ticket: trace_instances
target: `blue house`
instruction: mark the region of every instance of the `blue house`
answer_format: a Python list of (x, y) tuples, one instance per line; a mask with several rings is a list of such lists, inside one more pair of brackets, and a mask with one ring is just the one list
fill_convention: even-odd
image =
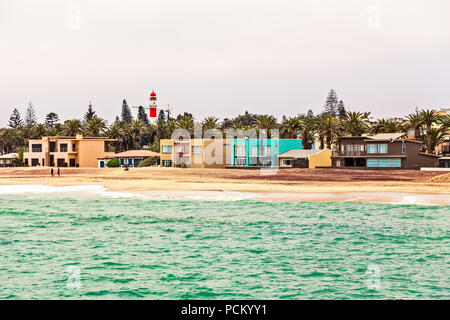
[(231, 166), (278, 166), (278, 155), (291, 150), (300, 150), (303, 148), (301, 139), (265, 139), (246, 138), (242, 139), (233, 139), (230, 141), (231, 153)]

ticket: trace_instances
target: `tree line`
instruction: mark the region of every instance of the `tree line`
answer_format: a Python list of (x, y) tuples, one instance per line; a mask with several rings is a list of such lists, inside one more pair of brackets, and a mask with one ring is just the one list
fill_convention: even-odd
[(117, 140), (115, 147), (116, 152), (144, 148), (159, 152), (159, 140), (170, 138), (174, 129), (186, 129), (193, 137), (195, 125), (201, 124), (203, 131), (211, 129), (246, 131), (252, 129), (257, 131), (264, 130), (278, 129), (280, 133), (280, 138), (301, 138), (304, 149), (311, 149), (317, 138), (320, 148), (331, 148), (337, 137), (346, 135), (357, 136), (365, 134), (390, 133), (413, 131), (415, 139), (423, 142), (423, 151), (433, 153), (436, 146), (443, 142), (450, 127), (450, 116), (441, 116), (434, 110), (418, 110), (406, 116), (406, 121), (401, 122), (388, 119), (379, 119), (373, 123), (369, 121), (370, 112), (351, 111), (346, 108), (343, 100), (339, 100), (335, 91), (331, 89), (324, 103), (323, 111), (316, 115), (310, 110), (293, 117), (283, 116), (280, 122), (273, 116), (266, 114), (254, 114), (247, 111), (243, 114), (233, 118), (226, 118), (221, 121), (213, 116), (207, 117), (200, 121), (196, 120), (191, 113), (185, 112), (174, 117), (161, 110), (155, 123), (150, 123), (148, 115), (143, 107), (139, 107), (135, 118), (125, 98), (122, 103), (121, 113), (110, 126), (106, 120), (98, 116), (90, 102), (84, 117), (77, 119), (70, 119), (62, 122), (57, 114), (53, 112), (47, 114), (43, 123), (38, 123), (35, 109), (32, 103), (28, 105), (23, 118), (16, 107), (12, 112), (7, 127), (0, 129), (0, 150), (4, 153), (18, 152), (22, 154), (30, 139), (39, 139), (44, 136), (75, 136), (79, 134), (89, 137), (108, 137)]

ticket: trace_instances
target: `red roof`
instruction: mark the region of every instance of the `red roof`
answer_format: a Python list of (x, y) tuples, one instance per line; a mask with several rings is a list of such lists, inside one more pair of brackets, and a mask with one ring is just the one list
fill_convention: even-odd
[(153, 90), (152, 93), (150, 95), (152, 98), (153, 96), (156, 97), (156, 94)]

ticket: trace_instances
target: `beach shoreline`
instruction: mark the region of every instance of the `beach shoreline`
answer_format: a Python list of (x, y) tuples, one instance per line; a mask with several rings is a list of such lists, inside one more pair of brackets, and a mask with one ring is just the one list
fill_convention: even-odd
[(214, 194), (213, 199), (219, 198), (227, 192), (244, 199), (268, 201), (301, 201), (324, 202), (356, 201), (361, 202), (402, 203), (450, 204), (447, 196), (450, 192), (450, 173), (430, 172), (426, 173), (409, 170), (383, 171), (355, 170), (340, 170), (328, 169), (324, 170), (298, 169), (280, 170), (271, 174), (257, 170), (219, 169), (196, 169), (158, 168), (133, 168), (126, 172), (121, 169), (75, 168), (62, 168), (62, 177), (50, 177), (49, 172), (50, 168), (0, 168), (0, 186), (40, 185), (54, 187), (93, 186), (103, 186), (107, 192), (123, 192), (143, 194), (148, 193), (159, 194), (160, 197), (166, 195), (176, 198), (187, 194), (194, 198), (193, 193)]

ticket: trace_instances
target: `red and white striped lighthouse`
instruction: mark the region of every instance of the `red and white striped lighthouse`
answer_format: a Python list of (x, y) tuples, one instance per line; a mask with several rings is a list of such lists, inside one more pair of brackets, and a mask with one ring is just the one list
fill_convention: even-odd
[(152, 93), (150, 95), (150, 103), (149, 107), (150, 111), (150, 118), (156, 118), (157, 116), (157, 97), (155, 92), (153, 90)]

